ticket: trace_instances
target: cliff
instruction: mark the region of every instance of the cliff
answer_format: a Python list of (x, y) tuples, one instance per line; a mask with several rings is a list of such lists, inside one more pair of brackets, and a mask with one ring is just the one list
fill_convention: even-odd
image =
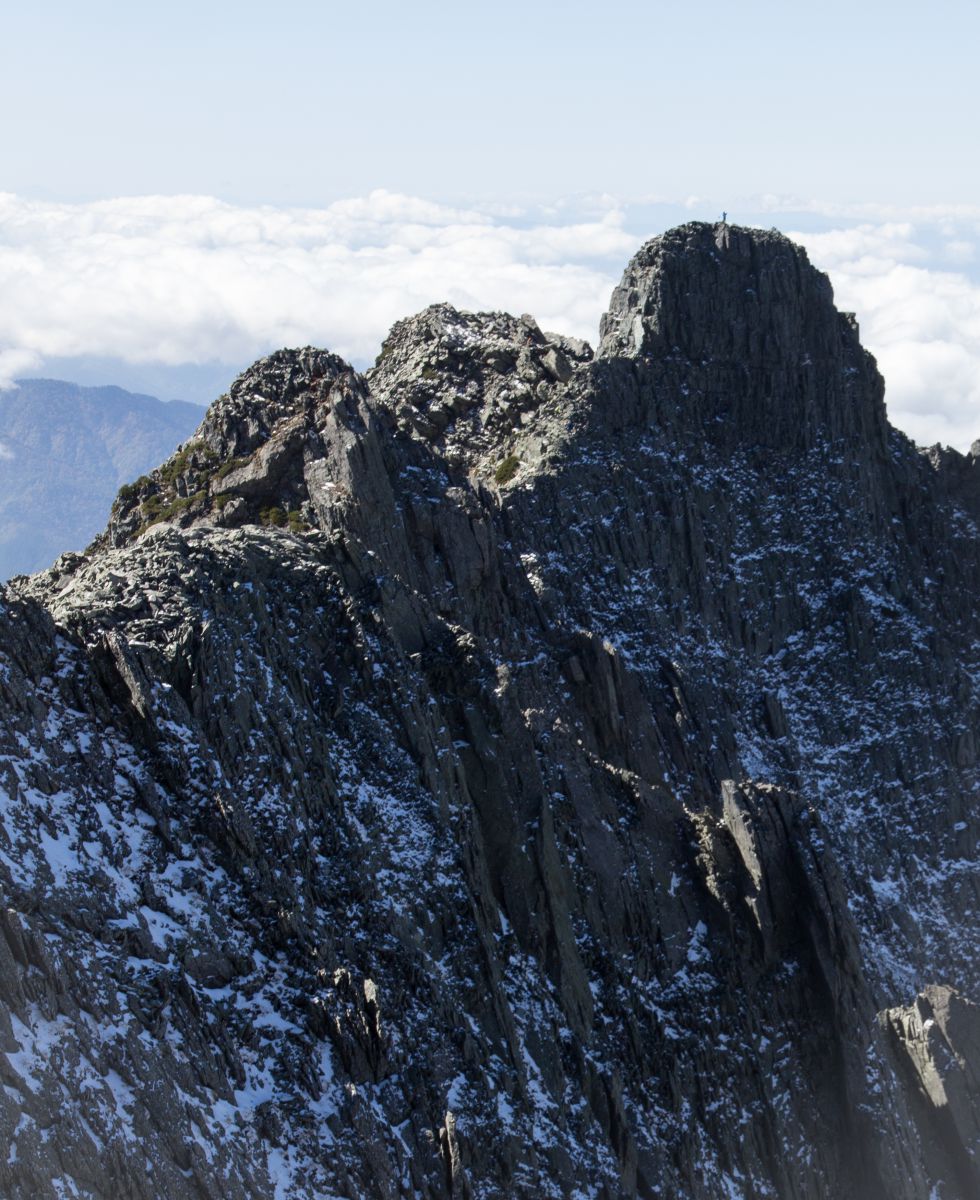
[(174, 457), (122, 491), (94, 547), (6, 590), (1, 614), (0, 865), (7, 904), (0, 916), (0, 1123), (11, 1147), (0, 1184), (8, 1196), (254, 1197), (750, 1197), (967, 1200), (978, 1189), (977, 848), (980, 563), (975, 456), (921, 452), (886, 424), (881, 376), (804, 252), (773, 232), (689, 224), (643, 246), (614, 293), (597, 351), (519, 318), (435, 306), (395, 327), (366, 375), (323, 350), (280, 351), (243, 374)]

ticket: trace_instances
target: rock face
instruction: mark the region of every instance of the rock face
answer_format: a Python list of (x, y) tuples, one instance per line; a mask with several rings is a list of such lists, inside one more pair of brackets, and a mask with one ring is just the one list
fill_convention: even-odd
[(934, 1174), (950, 1174), (964, 1195), (980, 1195), (980, 1075), (976, 1069), (980, 1061), (980, 1009), (947, 987), (930, 986), (907, 1008), (888, 1009), (881, 1016), (883, 1028), (890, 1034), (899, 1071), (905, 1075), (920, 1124), (926, 1132), (924, 1146)]
[(598, 353), (522, 319), (435, 307), (396, 326), (366, 376), (322, 350), (282, 351), (245, 372), (173, 459), (119, 494), (106, 531), (88, 551), (7, 589), (1, 614), (0, 859), (7, 905), (0, 921), (0, 1121), (11, 1151), (0, 1167), (0, 1193), (20, 1197), (743, 1197), (966, 1200), (976, 1193), (978, 1095), (977, 843), (980, 554), (971, 456), (920, 452), (886, 424), (878, 371), (803, 252), (776, 234), (690, 224), (646, 245), (630, 264), (604, 321)]
[(133, 394), (116, 387), (82, 387), (53, 379), (20, 380), (15, 388), (0, 391), (0, 580), (45, 568), (63, 551), (82, 549), (105, 524), (105, 514), (119, 486), (159, 463), (174, 447), (193, 432), (203, 413), (197, 405)]

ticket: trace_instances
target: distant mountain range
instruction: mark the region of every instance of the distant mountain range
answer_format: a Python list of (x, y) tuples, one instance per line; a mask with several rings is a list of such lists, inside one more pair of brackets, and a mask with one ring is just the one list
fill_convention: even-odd
[(118, 488), (169, 456), (177, 445), (192, 433), (204, 414), (200, 406), (182, 401), (165, 402), (147, 395), (133, 394), (115, 386), (85, 387), (59, 380), (25, 379), (14, 388), (0, 392), (0, 579), (43, 569), (65, 550), (83, 548), (103, 526)]

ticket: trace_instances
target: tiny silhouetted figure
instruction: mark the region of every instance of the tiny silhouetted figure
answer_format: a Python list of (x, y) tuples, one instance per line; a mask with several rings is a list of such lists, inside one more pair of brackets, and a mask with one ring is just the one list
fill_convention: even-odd
[(722, 224), (725, 224), (727, 220), (727, 212), (723, 211), (722, 220)]

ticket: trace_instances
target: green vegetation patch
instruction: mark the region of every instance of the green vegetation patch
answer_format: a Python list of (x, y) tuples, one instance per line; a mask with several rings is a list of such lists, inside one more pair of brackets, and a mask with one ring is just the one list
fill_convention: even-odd
[(500, 486), (504, 485), (513, 479), (517, 472), (521, 460), (515, 454), (510, 454), (497, 466), (494, 476), (495, 482)]
[(200, 490), (189, 496), (178, 497), (166, 506), (158, 494), (151, 495), (142, 503), (141, 510), (144, 520), (134, 536), (139, 537), (151, 526), (170, 519), (188, 510), (193, 507), (202, 505), (206, 498), (205, 490)]
[(220, 481), (224, 479), (227, 475), (243, 466), (249, 461), (250, 457), (246, 455), (227, 460), (218, 467), (215, 473), (215, 479)]
[(136, 498), (143, 490), (151, 485), (152, 481), (150, 477), (146, 475), (142, 475), (133, 482), (122, 485), (119, 490), (117, 496), (117, 501), (125, 504), (130, 502)]
[(281, 527), (286, 526), (288, 518), (286, 512), (277, 505), (261, 509), (259, 515), (261, 524), (270, 526)]
[(185, 474), (189, 467), (191, 458), (196, 454), (208, 460), (212, 460), (217, 457), (215, 451), (199, 439), (186, 444), (171, 460), (160, 468), (160, 475), (168, 484), (173, 484), (179, 476)]
[(203, 502), (206, 498), (206, 494), (204, 490), (200, 490), (191, 495), (183, 497), (179, 497), (172, 502), (165, 511), (167, 517), (179, 514), (185, 511), (195, 505)]

